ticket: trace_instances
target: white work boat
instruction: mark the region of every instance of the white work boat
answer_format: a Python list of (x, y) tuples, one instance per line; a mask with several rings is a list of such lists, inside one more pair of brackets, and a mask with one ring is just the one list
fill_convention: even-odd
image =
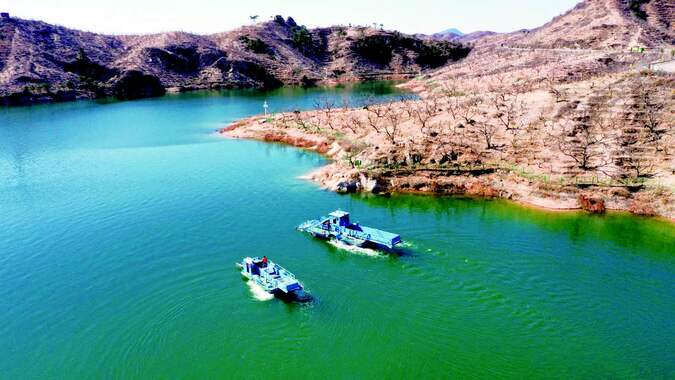
[(303, 286), (292, 273), (272, 261), (266, 261), (258, 257), (254, 258), (246, 257), (238, 265), (241, 269), (241, 273), (244, 278), (251, 280), (258, 286), (265, 291), (278, 297), (283, 299), (300, 302), (307, 302), (312, 299), (311, 295), (305, 291)]
[(315, 237), (325, 239), (334, 239), (345, 243), (351, 245), (362, 247), (369, 247), (381, 249), (392, 250), (398, 244), (402, 242), (400, 235), (361, 225), (358, 223), (351, 223), (348, 212), (337, 210), (324, 217), (314, 220), (310, 220), (298, 226), (298, 230), (308, 233)]

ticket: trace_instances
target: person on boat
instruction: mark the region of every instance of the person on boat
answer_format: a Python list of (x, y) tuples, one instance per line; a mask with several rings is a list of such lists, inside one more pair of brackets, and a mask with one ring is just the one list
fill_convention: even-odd
[(262, 259), (262, 265), (260, 265), (264, 268), (267, 267), (268, 261), (267, 257), (265, 255)]

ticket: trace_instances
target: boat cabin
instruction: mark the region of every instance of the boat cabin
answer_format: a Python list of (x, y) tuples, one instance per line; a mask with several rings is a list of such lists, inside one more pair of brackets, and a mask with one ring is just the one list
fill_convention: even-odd
[(330, 213), (328, 218), (325, 218), (322, 222), (322, 228), (327, 230), (336, 229), (342, 229), (342, 228), (355, 231), (364, 231), (357, 221), (357, 223), (351, 223), (349, 213), (344, 211), (338, 210)]
[(248, 258), (245, 261), (245, 268), (246, 272), (250, 273), (253, 275), (261, 275), (261, 269), (270, 268), (266, 271), (271, 274), (278, 274), (276, 266), (271, 266), (267, 263), (263, 262), (263, 260), (259, 258), (252, 259)]
[(303, 288), (294, 275), (278, 265), (270, 261), (265, 261), (264, 258), (254, 257), (246, 257), (239, 266), (242, 268), (241, 275), (248, 279), (252, 280), (264, 290), (269, 293), (285, 296), (291, 296), (295, 299), (303, 302), (311, 300), (311, 296), (304, 292)]
[(338, 225), (344, 227), (346, 227), (350, 225), (350, 220), (349, 213), (347, 212), (338, 210), (338, 211), (331, 212), (329, 215), (329, 223), (334, 225)]

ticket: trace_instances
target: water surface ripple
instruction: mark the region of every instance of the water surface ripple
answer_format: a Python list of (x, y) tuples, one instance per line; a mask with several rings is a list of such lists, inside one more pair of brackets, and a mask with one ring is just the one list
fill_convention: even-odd
[[(392, 96), (392, 88), (383, 85), (355, 88), (183, 94), (133, 102), (86, 102), (0, 109), (0, 330), (0, 379), (172, 378), (298, 378), (675, 378), (675, 254), (675, 228), (668, 223), (618, 214), (598, 216), (541, 212), (498, 201), (400, 195), (389, 198), (336, 195), (297, 178), (326, 162), (316, 154), (273, 144), (219, 139), (212, 131), (234, 119), (259, 112), (264, 99), (276, 110), (311, 107), (319, 96)], [(350, 210), (360, 222), (400, 233), (407, 241), (402, 255), (372, 255), (317, 241), (294, 230), (300, 222), (338, 208)], [(268, 255), (296, 274), (317, 299), (309, 306), (257, 300), (233, 264), (246, 255)]]

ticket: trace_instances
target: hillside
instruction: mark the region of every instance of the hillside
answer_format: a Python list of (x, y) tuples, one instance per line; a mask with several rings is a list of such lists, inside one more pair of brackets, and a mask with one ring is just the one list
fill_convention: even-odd
[(637, 46), (652, 48), (667, 44), (675, 44), (675, 7), (670, 0), (593, 0), (582, 2), (569, 11), (537, 29), (525, 30), (497, 37), (495, 41), (514, 47), (534, 48), (621, 49)]
[[(675, 5), (666, 0), (640, 0), (640, 8), (631, 7), (632, 0), (585, 0), (569, 11), (538, 28), (505, 34), (495, 34), (483, 36), (471, 42), (473, 49), (468, 58), (455, 64), (450, 64), (430, 74), (426, 81), (441, 83), (451, 78), (456, 85), (467, 91), (488, 90), (496, 85), (520, 92), (525, 92), (555, 84), (575, 83), (603, 75), (647, 68), (652, 62), (672, 60), (675, 43)], [(408, 85), (413, 89), (420, 82), (413, 82)]]
[(373, 79), (411, 78), (423, 71), (440, 67), (449, 61), (464, 58), (470, 50), (459, 43), (439, 41), (425, 41), (395, 32), (359, 27), (339, 27), (308, 29), (278, 15), (274, 20), (245, 27), (229, 32), (203, 36), (180, 32), (138, 36), (108, 36), (74, 30), (41, 22), (13, 18), (0, 20), (0, 103), (8, 104), (109, 96), (132, 98), (160, 95), (164, 92), (211, 88), (272, 87)]
[(332, 157), (336, 162), (312, 175), (313, 179), (334, 190), (383, 192), (403, 191), (497, 196), (548, 208), (570, 209), (582, 208), (599, 213), (606, 208), (630, 211), (637, 214), (675, 217), (675, 74), (667, 71), (670, 64), (651, 64), (657, 61), (673, 62), (673, 43), (672, 2), (659, 0), (641, 1), (638, 7), (624, 0), (586, 0), (571, 10), (534, 30), (485, 36), (472, 42), (473, 49), (466, 59), (446, 65), (404, 85), (422, 96), (421, 100), (405, 98), (385, 105), (370, 105), (364, 109), (323, 111), (278, 115), (272, 123), (254, 118), (238, 123), (222, 132), (229, 136), (286, 142), (303, 147), (314, 147)]
[(464, 35), (465, 34), (458, 29), (456, 28), (450, 28), (443, 31), (436, 33), (430, 36), (434, 39), (443, 40), (453, 40), (458, 38)]
[(467, 44), (483, 38), (497, 34), (496, 32), (486, 31), (477, 31), (469, 33), (463, 33), (456, 29), (453, 28), (446, 31), (438, 33), (433, 34), (429, 36), (425, 35), (418, 35), (422, 38), (425, 38), (434, 40), (447, 41), (457, 42)]

